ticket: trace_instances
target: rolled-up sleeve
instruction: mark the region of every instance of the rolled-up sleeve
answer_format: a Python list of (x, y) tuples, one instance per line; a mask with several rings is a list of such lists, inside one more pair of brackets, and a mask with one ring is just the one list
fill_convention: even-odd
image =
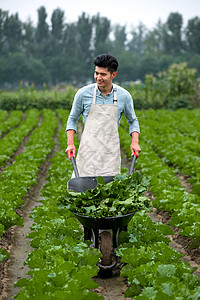
[(129, 124), (129, 134), (131, 135), (132, 132), (136, 132), (140, 133), (139, 122), (136, 116), (134, 109), (133, 100), (130, 94), (128, 93), (127, 92), (126, 102), (125, 100), (124, 114), (127, 119), (127, 120)]
[(79, 118), (83, 111), (82, 97), (81, 96), (80, 92), (78, 91), (75, 96), (74, 99), (72, 107), (70, 114), (68, 118), (66, 129), (66, 131), (69, 130), (73, 130), (77, 131), (77, 122)]

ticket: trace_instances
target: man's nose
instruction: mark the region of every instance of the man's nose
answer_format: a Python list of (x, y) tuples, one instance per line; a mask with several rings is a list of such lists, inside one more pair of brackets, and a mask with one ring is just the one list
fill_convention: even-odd
[(98, 74), (97, 77), (98, 80), (102, 79), (101, 78), (101, 74)]

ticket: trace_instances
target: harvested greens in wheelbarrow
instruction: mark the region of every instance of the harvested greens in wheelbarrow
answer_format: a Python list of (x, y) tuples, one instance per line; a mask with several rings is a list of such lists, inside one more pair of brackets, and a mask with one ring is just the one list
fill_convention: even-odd
[(148, 183), (148, 179), (140, 172), (136, 171), (130, 175), (118, 175), (114, 176), (114, 180), (106, 184), (104, 178), (100, 176), (97, 177), (97, 187), (93, 189), (89, 189), (83, 193), (67, 190), (63, 198), (60, 200), (62, 204), (75, 213), (93, 218), (116, 217), (125, 215), (141, 209), (147, 209), (150, 205), (150, 201), (148, 197), (144, 196), (144, 193), (147, 189)]
[(133, 153), (129, 175), (104, 176), (92, 177), (79, 177), (79, 175), (74, 158), (71, 158), (76, 177), (68, 181), (67, 189), (60, 200), (60, 204), (73, 212), (76, 217), (84, 227), (84, 240), (91, 240), (95, 248), (100, 249), (102, 253), (102, 260), (97, 264), (100, 268), (101, 271), (112, 271), (117, 264), (116, 250), (118, 246), (118, 236), (121, 230), (125, 230), (126, 231), (128, 223), (136, 212), (142, 209), (147, 209), (150, 205), (150, 200), (144, 194), (149, 183), (147, 179), (141, 172), (137, 172), (133, 173), (136, 154)]

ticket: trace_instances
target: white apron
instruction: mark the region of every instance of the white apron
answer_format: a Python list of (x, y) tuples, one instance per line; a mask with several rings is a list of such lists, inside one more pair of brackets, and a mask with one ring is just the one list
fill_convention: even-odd
[(112, 176), (120, 174), (121, 166), (120, 144), (119, 140), (118, 127), (118, 111), (116, 91), (114, 87), (114, 100), (113, 98), (114, 105), (96, 104), (96, 95), (97, 85), (95, 85), (93, 100), (88, 116), (85, 123), (84, 130), (82, 134), (78, 152), (76, 161), (79, 174), (80, 177), (89, 176)]

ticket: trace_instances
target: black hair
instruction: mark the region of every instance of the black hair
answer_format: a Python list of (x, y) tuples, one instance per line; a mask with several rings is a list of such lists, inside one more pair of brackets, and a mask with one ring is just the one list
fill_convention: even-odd
[(96, 66), (106, 68), (107, 68), (109, 72), (113, 73), (113, 72), (117, 71), (118, 66), (118, 62), (116, 58), (111, 55), (107, 54), (100, 54), (102, 55), (98, 55), (94, 60), (95, 67)]

